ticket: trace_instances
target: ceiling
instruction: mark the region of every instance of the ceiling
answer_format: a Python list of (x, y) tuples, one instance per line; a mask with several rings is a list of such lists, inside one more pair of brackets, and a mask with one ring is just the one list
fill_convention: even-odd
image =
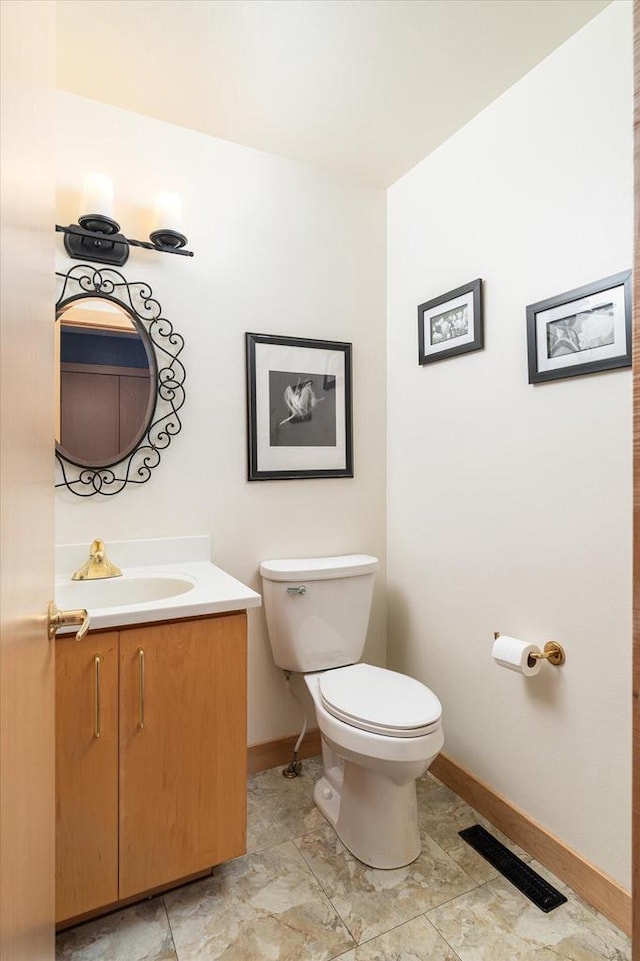
[(610, 0), (57, 0), (57, 80), (59, 88), (211, 135), (360, 178), (374, 185), (386, 186), (394, 182), (609, 4)]

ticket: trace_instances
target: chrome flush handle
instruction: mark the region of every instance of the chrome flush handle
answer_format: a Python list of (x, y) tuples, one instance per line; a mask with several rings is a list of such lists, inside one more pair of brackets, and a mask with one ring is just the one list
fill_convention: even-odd
[(287, 587), (287, 594), (293, 594), (302, 595), (306, 594), (307, 590), (306, 586), (302, 585), (295, 587)]

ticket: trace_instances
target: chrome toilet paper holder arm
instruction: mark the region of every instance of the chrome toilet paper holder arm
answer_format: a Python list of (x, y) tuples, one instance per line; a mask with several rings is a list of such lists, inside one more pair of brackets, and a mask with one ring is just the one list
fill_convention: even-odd
[[(529, 666), (532, 667), (536, 660), (546, 660), (551, 664), (558, 667), (566, 662), (566, 654), (561, 644), (553, 639), (546, 642), (542, 651), (535, 652), (531, 652), (528, 657)], [(494, 639), (497, 640), (500, 636), (500, 632), (494, 632)]]

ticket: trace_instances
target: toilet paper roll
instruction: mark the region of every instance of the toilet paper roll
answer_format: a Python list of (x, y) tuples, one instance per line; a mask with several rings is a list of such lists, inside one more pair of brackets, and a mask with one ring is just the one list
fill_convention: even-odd
[(520, 639), (505, 635), (500, 635), (495, 639), (492, 651), (493, 658), (498, 665), (526, 676), (534, 676), (541, 670), (541, 660), (536, 660), (530, 665), (529, 658), (531, 653), (540, 653), (539, 647), (533, 644), (528, 644)]

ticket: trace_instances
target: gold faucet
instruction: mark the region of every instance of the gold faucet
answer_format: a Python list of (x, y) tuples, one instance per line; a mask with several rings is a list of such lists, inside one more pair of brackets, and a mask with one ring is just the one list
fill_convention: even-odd
[(91, 545), (89, 558), (72, 576), (72, 580), (98, 579), (122, 576), (122, 571), (108, 559), (104, 542), (99, 539), (95, 539)]

